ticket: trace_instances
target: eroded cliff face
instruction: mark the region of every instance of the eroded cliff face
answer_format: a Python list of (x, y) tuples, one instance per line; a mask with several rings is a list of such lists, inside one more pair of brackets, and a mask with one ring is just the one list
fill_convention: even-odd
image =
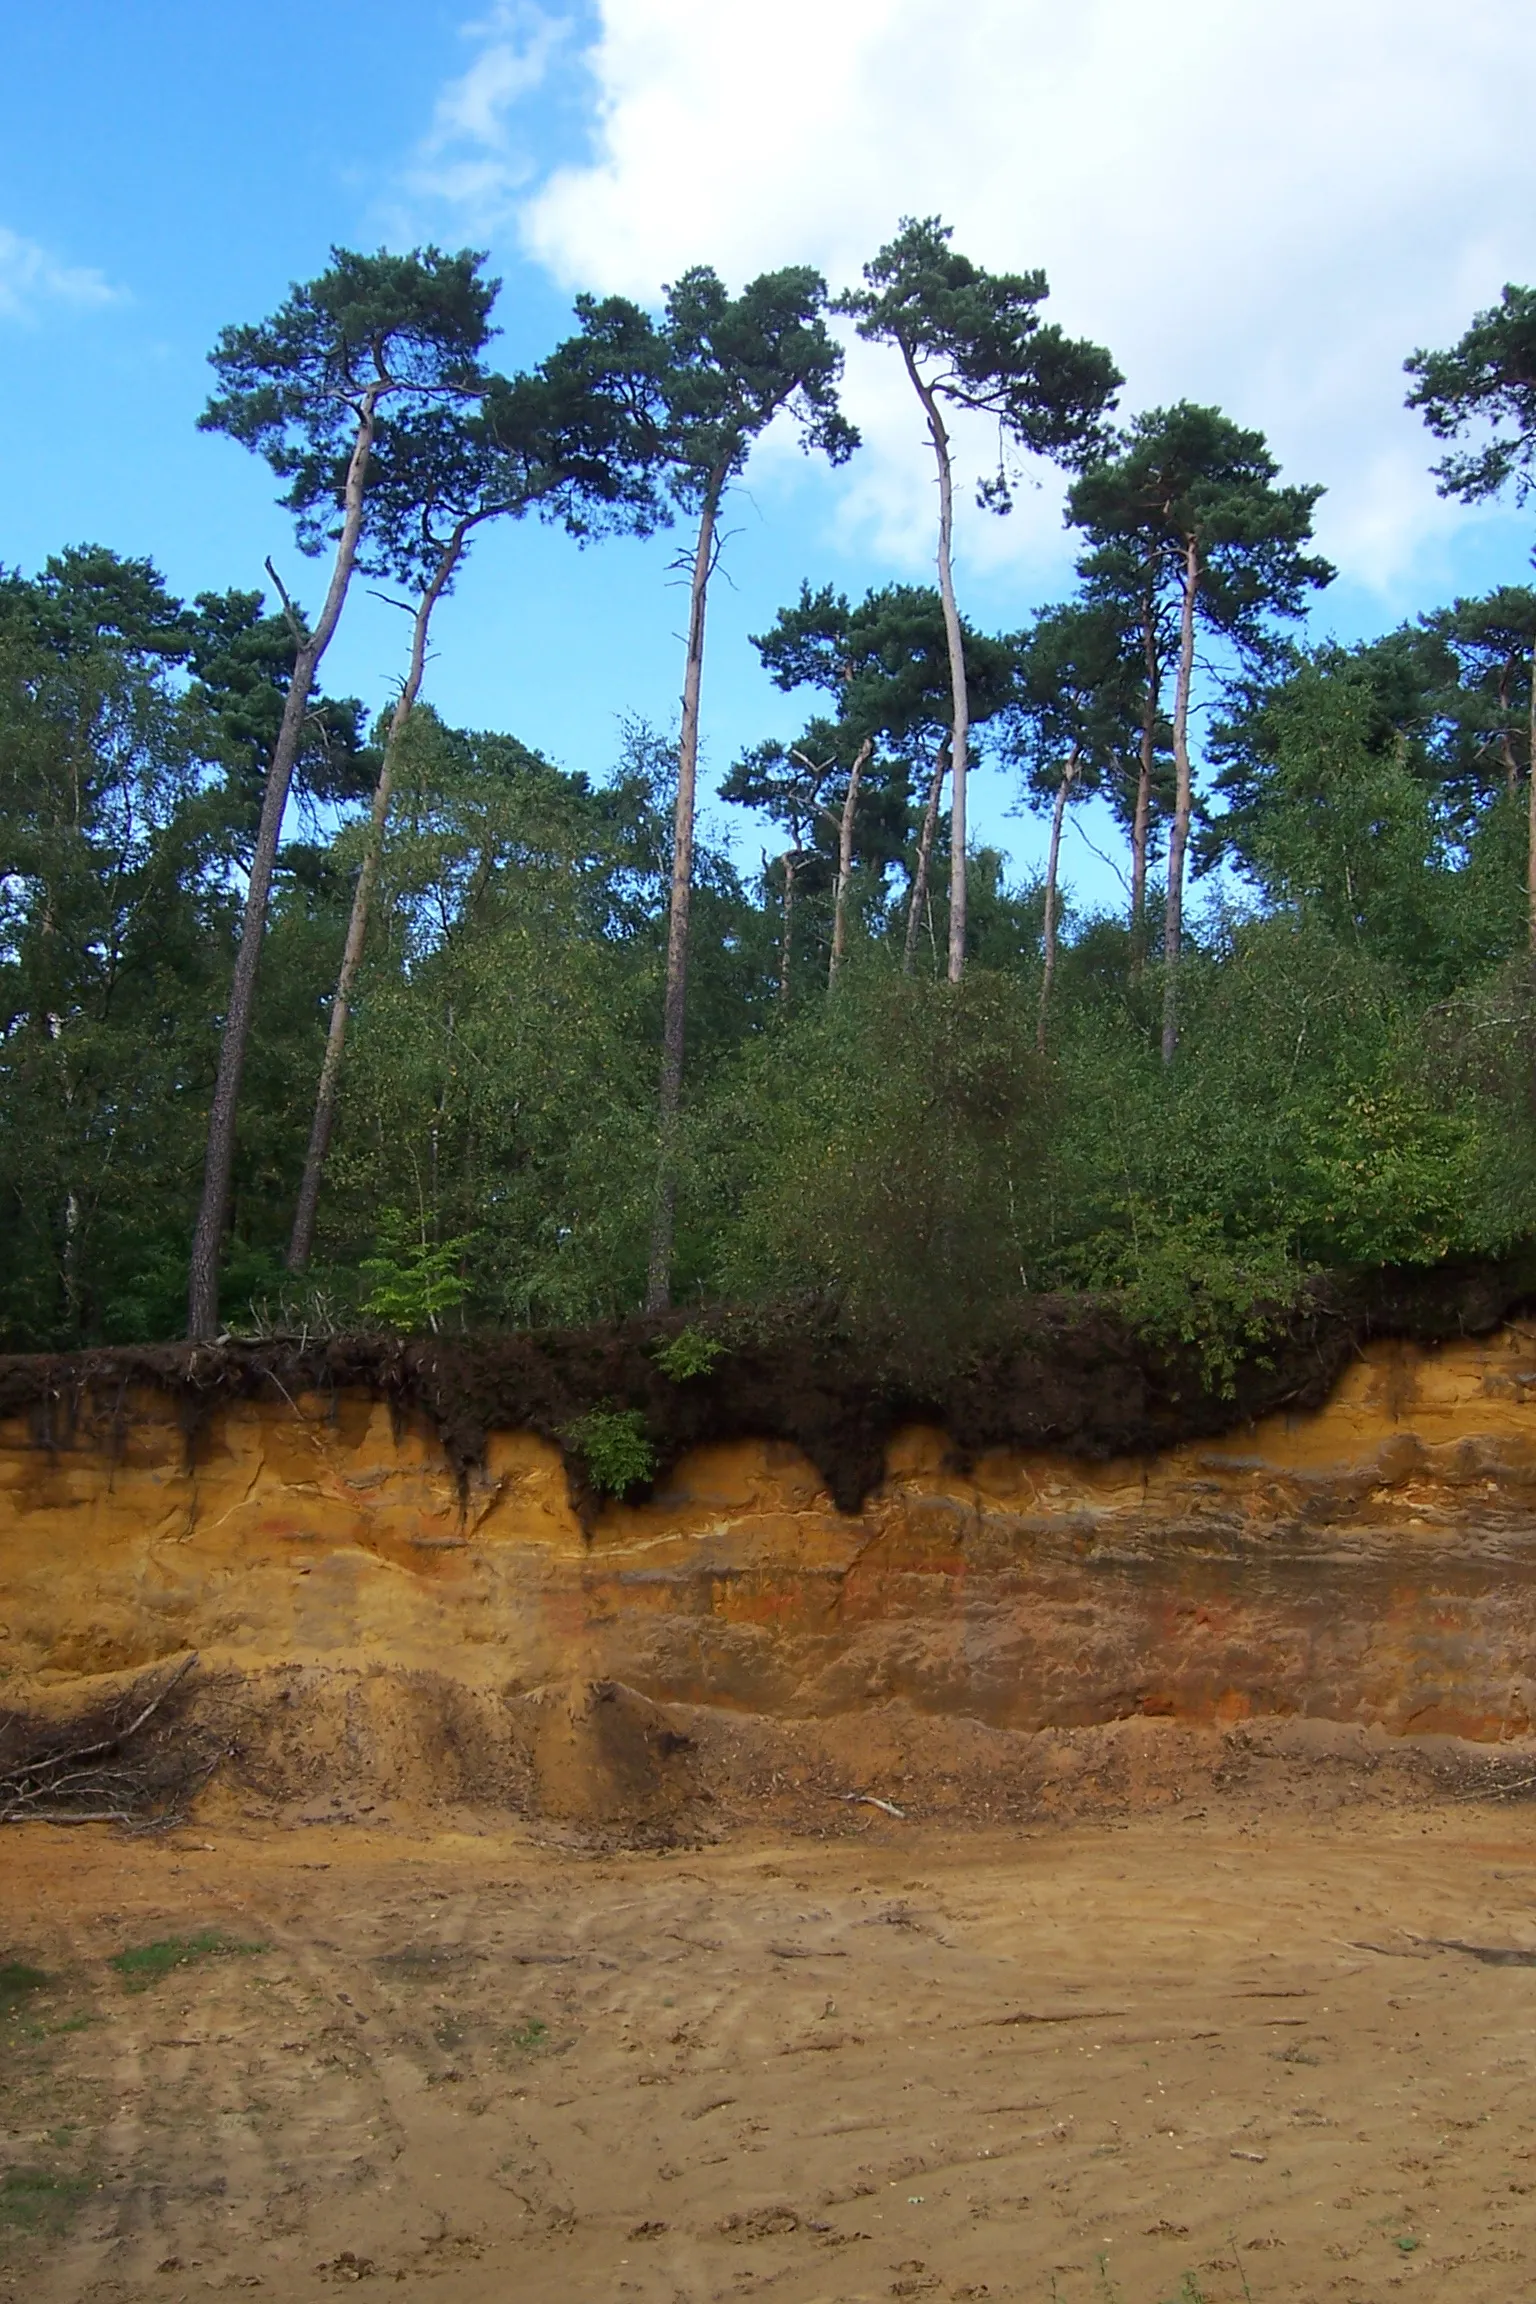
[(171, 1403), (148, 1391), (79, 1424), (67, 1444), (45, 1445), (24, 1419), (0, 1427), (0, 1663), (17, 1687), (124, 1670), (196, 1646), (206, 1666), (255, 1676), (276, 1666), (427, 1673), (487, 1694), (616, 1682), (648, 1699), (813, 1721), (891, 1702), (1016, 1730), (1150, 1716), (1215, 1723), (1286, 1714), (1496, 1740), (1526, 1733), (1536, 1706), (1536, 1338), (1513, 1326), (1479, 1342), (1369, 1346), (1324, 1409), (1158, 1456), (1093, 1465), (1049, 1455), (998, 1455), (960, 1466), (940, 1431), (909, 1428), (891, 1446), (885, 1479), (856, 1516), (838, 1512), (805, 1459), (781, 1443), (739, 1442), (695, 1451), (643, 1507), (610, 1506), (584, 1535), (555, 1449), (528, 1434), (497, 1433), (463, 1496), (434, 1437), (366, 1399), (282, 1399), (221, 1409), (189, 1449)]

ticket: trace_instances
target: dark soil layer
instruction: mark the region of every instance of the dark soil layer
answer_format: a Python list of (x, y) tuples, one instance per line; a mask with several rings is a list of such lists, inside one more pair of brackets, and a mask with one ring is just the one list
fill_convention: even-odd
[[(1235, 1428), (1277, 1410), (1320, 1408), (1350, 1357), (1372, 1337), (1432, 1342), (1489, 1332), (1536, 1299), (1536, 1254), (1514, 1260), (1331, 1276), (1317, 1282), (1244, 1353), (1225, 1388), (1211, 1385), (1194, 1350), (1151, 1344), (1104, 1298), (1045, 1296), (1027, 1299), (956, 1353), (909, 1333), (852, 1333), (826, 1305), (646, 1318), (579, 1330), (411, 1339), (379, 1334), (107, 1348), (73, 1354), (0, 1356), (0, 1416), (29, 1415), (39, 1445), (62, 1446), (86, 1433), (106, 1440), (123, 1426), (134, 1390), (149, 1386), (176, 1400), (191, 1451), (211, 1411), (235, 1399), (361, 1393), (431, 1422), (460, 1478), (470, 1475), (492, 1430), (531, 1430), (562, 1447), (576, 1504), (588, 1515), (598, 1503), (570, 1427), (593, 1410), (636, 1410), (643, 1416), (659, 1476), (692, 1446), (748, 1436), (791, 1441), (815, 1464), (840, 1509), (855, 1512), (883, 1474), (887, 1444), (895, 1429), (918, 1420), (942, 1427), (962, 1460), (988, 1448), (1049, 1449), (1092, 1459), (1147, 1453)], [(658, 1363), (656, 1353), (690, 1324), (724, 1347), (709, 1372), (673, 1380)]]

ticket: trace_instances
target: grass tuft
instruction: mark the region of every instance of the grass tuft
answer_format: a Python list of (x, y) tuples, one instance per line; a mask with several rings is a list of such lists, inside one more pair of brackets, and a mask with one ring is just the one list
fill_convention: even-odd
[(0, 2015), (11, 2015), (33, 1994), (46, 1988), (52, 1980), (47, 1973), (19, 1961), (0, 1963)]
[(141, 1946), (127, 1948), (110, 1958), (109, 1965), (120, 1974), (129, 1989), (142, 1991), (174, 1971), (209, 1959), (259, 1955), (270, 1949), (264, 1943), (242, 1942), (211, 1928), (186, 1937), (170, 1937)]
[(38, 2169), (21, 2167), (10, 2169), (0, 2176), (0, 2227), (8, 2226), (29, 2233), (58, 2233), (64, 2230), (92, 2186), (86, 2178), (55, 2175)]

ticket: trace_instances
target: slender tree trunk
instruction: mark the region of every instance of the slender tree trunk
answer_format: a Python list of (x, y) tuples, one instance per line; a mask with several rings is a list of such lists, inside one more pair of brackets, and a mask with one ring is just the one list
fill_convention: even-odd
[(1184, 868), (1192, 806), (1192, 784), (1188, 743), (1188, 720), (1192, 680), (1196, 599), (1199, 581), (1199, 550), (1196, 538), (1187, 539), (1181, 608), (1180, 651), (1174, 714), (1173, 737), (1176, 777), (1175, 813), (1169, 842), (1168, 881), (1164, 944), (1165, 965), (1162, 1040), (1163, 1063), (1171, 1063), (1177, 1046), (1177, 979), (1181, 945)]
[(851, 881), (857, 803), (862, 776), (873, 750), (873, 739), (867, 737), (862, 743), (850, 769), (848, 787), (839, 823), (839, 851), (829, 972), (829, 991), (835, 987), (845, 953), (849, 889)]
[(676, 1141), (684, 1057), (689, 918), (695, 817), (700, 701), (708, 584), (714, 561), (717, 521), (729, 467), (721, 463), (709, 476), (701, 512), (691, 579), (689, 621), (678, 762), (659, 1106), (659, 1153), (646, 1302), (647, 1311), (663, 1311), (669, 1303), (676, 1200)]
[(1043, 1054), (1046, 1046), (1047, 1013), (1057, 960), (1057, 895), (1060, 847), (1065, 809), (1072, 784), (1078, 771), (1078, 753), (1074, 751), (1066, 764), (1059, 782), (1053, 805), (1046, 878), (1043, 947), (1043, 970), (1037, 1018), (1037, 1050)]
[(1516, 664), (1516, 658), (1506, 658), (1499, 677), (1498, 698), (1500, 725), (1498, 748), (1505, 770), (1507, 790), (1512, 796), (1517, 788), (1519, 779), (1516, 752), (1509, 723), (1510, 687)]
[(786, 851), (781, 861), (784, 875), (780, 964), (778, 997), (781, 1008), (788, 1005), (791, 982), (793, 914), (795, 884), (800, 851)]
[(911, 974), (927, 898), (932, 856), (943, 784), (948, 764), (948, 739), (944, 738), (940, 743), (931, 779), (919, 841), (918, 852), (911, 892), (903, 959), (903, 974)]
[(328, 1030), (311, 1130), (286, 1259), (288, 1270), (302, 1273), (311, 1257), (322, 1176), (332, 1133), (352, 992), (364, 948), (373, 892), (377, 880), (398, 752), (421, 687), (431, 616), (458, 563), (473, 521), (465, 519), (454, 526), (415, 614), (407, 675), (390, 721), (372, 803), (366, 844), (355, 888)]
[(254, 995), (274, 865), (291, 779), (316, 674), (339, 620), (354, 567), (362, 522), (364, 484), (373, 441), (377, 392), (369, 392), (362, 404), (344, 490), (342, 528), (325, 601), (316, 627), (299, 646), (266, 783), (233, 974), (208, 1125), (202, 1193), (191, 1246), (188, 1301), (188, 1333), (195, 1341), (210, 1338), (219, 1332), (218, 1277), (232, 1173), (239, 1093), (254, 1011)]
[(953, 776), (951, 792), (951, 858), (948, 971), (949, 981), (958, 982), (964, 974), (967, 916), (966, 854), (966, 820), (969, 711), (962, 628), (954, 591), (952, 565), (953, 519), (953, 477), (949, 438), (936, 395), (924, 384), (912, 356), (903, 349), (908, 372), (926, 413), (937, 466), (940, 506), (937, 563), (951, 679), (952, 719), (950, 754)]
[(1532, 643), (1531, 676), (1528, 725), (1529, 770), (1528, 783), (1528, 851), (1527, 880), (1529, 949), (1536, 955), (1536, 643)]
[(1143, 639), (1146, 673), (1146, 683), (1136, 795), (1132, 829), (1131, 934), (1131, 971), (1133, 980), (1139, 980), (1145, 963), (1145, 916), (1148, 842), (1157, 721), (1160, 710), (1161, 683), (1155, 619), (1155, 589), (1149, 577), (1143, 600)]

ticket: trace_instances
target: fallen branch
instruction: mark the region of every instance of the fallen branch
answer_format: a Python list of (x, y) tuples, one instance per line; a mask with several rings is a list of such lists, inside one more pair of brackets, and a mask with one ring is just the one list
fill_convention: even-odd
[(883, 1798), (863, 1792), (851, 1792), (831, 1795), (844, 1803), (869, 1805), (899, 1820), (905, 1820), (906, 1812), (895, 1804)]
[(0, 1721), (0, 1822), (45, 1821), (52, 1823), (169, 1821), (210, 1775), (221, 1754), (193, 1738), (179, 1737), (168, 1746), (164, 1734), (146, 1734), (155, 1723), (162, 1732), (173, 1726), (165, 1708), (200, 1660), (194, 1651), (146, 1694), (145, 1681), (73, 1719), (61, 1720), (13, 1713)]
[(1453, 1800), (1460, 1802), (1500, 1798), (1536, 1787), (1536, 1773), (1516, 1779), (1490, 1783), (1470, 1790), (1464, 1790), (1451, 1796)]

